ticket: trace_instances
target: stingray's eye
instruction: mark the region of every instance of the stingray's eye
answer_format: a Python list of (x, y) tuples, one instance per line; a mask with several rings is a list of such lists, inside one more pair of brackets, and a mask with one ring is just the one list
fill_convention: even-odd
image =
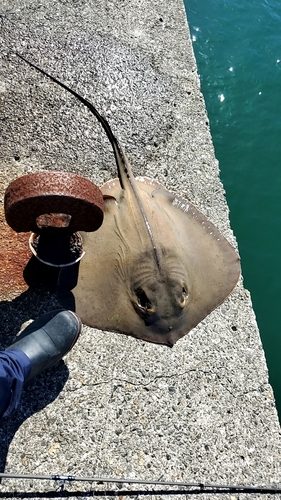
[(187, 287), (184, 283), (182, 286), (182, 296), (181, 307), (184, 307), (188, 298), (188, 292)]
[(143, 289), (140, 288), (136, 290), (136, 294), (138, 306), (142, 309), (146, 310), (148, 312), (152, 312), (152, 305)]

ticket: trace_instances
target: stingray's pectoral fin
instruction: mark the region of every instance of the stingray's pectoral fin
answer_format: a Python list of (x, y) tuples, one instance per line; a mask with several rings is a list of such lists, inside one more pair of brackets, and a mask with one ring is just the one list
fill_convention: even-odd
[(180, 258), (186, 272), (190, 286), (189, 300), (184, 312), (186, 316), (186, 332), (194, 327), (225, 300), (235, 287), (239, 279), (241, 270), (239, 256), (227, 240), (213, 224), (193, 205), (187, 200), (178, 195), (163, 189), (156, 189), (151, 194), (161, 211), (165, 213), (174, 228), (174, 247), (178, 244)]
[(157, 202), (166, 204), (166, 206), (170, 205), (175, 207), (178, 208), (184, 212), (187, 212), (191, 204), (188, 201), (172, 192), (167, 190), (164, 188), (160, 188), (152, 191), (151, 195), (155, 200)]

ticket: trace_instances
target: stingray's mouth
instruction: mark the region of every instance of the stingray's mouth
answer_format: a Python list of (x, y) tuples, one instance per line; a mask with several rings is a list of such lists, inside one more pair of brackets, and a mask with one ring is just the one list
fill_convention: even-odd
[(152, 327), (154, 332), (160, 334), (165, 334), (170, 333), (173, 329), (173, 327), (169, 321), (163, 323), (163, 319), (155, 312), (151, 314), (146, 314), (142, 311), (138, 311), (139, 315), (143, 321), (146, 327)]

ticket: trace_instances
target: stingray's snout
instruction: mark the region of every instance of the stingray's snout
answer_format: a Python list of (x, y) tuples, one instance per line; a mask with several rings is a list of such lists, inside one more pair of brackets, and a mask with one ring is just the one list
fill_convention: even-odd
[(176, 325), (173, 325), (174, 322), (172, 318), (171, 318), (167, 320), (162, 318), (157, 314), (155, 313), (149, 317), (145, 318), (144, 319), (145, 326), (149, 327), (151, 329), (156, 333), (160, 335), (166, 335), (171, 333), (176, 327)]

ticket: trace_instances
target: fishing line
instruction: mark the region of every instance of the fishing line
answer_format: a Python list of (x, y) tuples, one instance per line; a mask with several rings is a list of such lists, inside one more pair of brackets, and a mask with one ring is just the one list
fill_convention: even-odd
[(149, 485), (169, 487), (173, 486), (174, 487), (198, 489), (203, 493), (235, 493), (233, 492), (248, 493), (273, 494), (281, 493), (281, 487), (238, 485), (221, 485), (214, 484), (179, 482), (135, 479), (125, 478), (115, 478), (91, 476), (56, 475), (44, 475), (24, 474), (0, 473), (0, 478), (5, 479), (41, 480), (49, 480), (59, 482), (62, 489), (66, 482), (94, 482), (100, 484), (105, 483)]

